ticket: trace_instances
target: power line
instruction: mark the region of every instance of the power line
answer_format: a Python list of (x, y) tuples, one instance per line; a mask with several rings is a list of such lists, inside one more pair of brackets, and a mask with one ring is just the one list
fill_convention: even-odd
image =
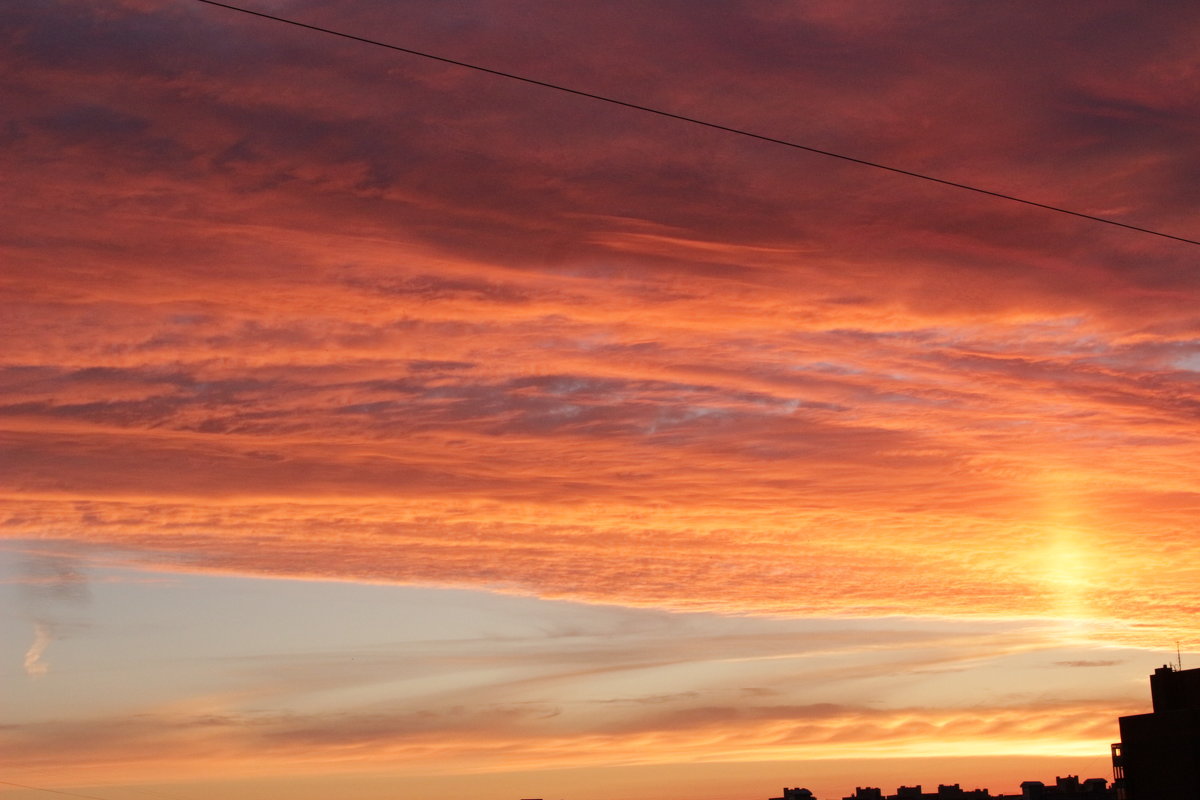
[(0, 784), (36, 791), (81, 798), (86, 798), (89, 800), (109, 800), (106, 798), (101, 798), (92, 795), (77, 793), (39, 787), (0, 780)]
[[(7, 781), (0, 780), (0, 785), (6, 785), (36, 791), (56, 794), (66, 796), (80, 798), (85, 798), (88, 800), (110, 800), (107, 798), (102, 798), (92, 795), (34, 786)], [(170, 795), (152, 791), (127, 787), (131, 791), (167, 798), (172, 798), (172, 800), (186, 800), (176, 795)]]
[(1036, 201), (971, 185), (850, 156), (709, 121), (683, 115), (640, 104), (473, 64), (278, 16), (212, 0), (196, 0), (201, 3), (338, 37), (545, 88), (660, 116), (844, 161), (1021, 204), (1194, 245), (1200, 245), (1200, 241)]

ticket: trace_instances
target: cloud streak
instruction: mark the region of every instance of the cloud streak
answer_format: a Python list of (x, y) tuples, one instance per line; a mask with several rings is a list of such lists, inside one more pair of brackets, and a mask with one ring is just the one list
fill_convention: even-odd
[(18, 564), (19, 573), (12, 582), (17, 588), (20, 602), (32, 622), (35, 637), (23, 656), (24, 672), (31, 678), (41, 678), (49, 672), (49, 664), (43, 657), (48, 647), (60, 636), (62, 631), (75, 623), (67, 617), (66, 611), (76, 609), (88, 603), (90, 599), (89, 581), (81, 558), (72, 553), (57, 549), (28, 548)]
[(50, 665), (42, 659), (43, 654), (54, 638), (48, 626), (37, 622), (34, 627), (34, 639), (25, 654), (23, 664), (26, 674), (32, 678), (40, 678), (47, 674)]
[[(1123, 709), (1097, 706), (1030, 709), (979, 708), (951, 711), (900, 709), (885, 712), (827, 705), (763, 708), (748, 711), (729, 708), (702, 708), (642, 729), (617, 732), (532, 733), (528, 723), (545, 721), (547, 710), (539, 706), (485, 708), (468, 714), (432, 715), (344, 714), (323, 717), (219, 714), (169, 716), (151, 713), (132, 719), (100, 719), (84, 723), (32, 726), (5, 733), (6, 748), (17, 767), (32, 768), (47, 750), (45, 741), (58, 741), (60, 760), (77, 774), (99, 779), (109, 770), (138, 768), (151, 778), (157, 770), (203, 775), (217, 762), (237, 772), (250, 767), (258, 774), (294, 774), (300, 761), (308, 771), (361, 771), (386, 766), (392, 771), (466, 770), (482, 772), (606, 764), (650, 764), (701, 761), (968, 755), (1081, 755), (1101, 751), (1112, 737), (1113, 717)], [(935, 739), (943, 744), (933, 753), (928, 742)]]
[[(180, 3), (45, 2), (4, 7), (0, 53), (1, 264), (0, 536), (91, 548), (165, 571), (469, 588), (599, 604), (756, 617), (1038, 620), (1063, 641), (1196, 649), (1200, 550), (1194, 527), (1200, 504), (1200, 288), (1194, 249), (863, 170)], [(932, 6), (919, 14), (852, 3), (607, 3), (469, 2), (270, 2), (280, 13), (453, 56), (1192, 237), (1200, 203), (1195, 6), (1139, 4)], [(246, 684), (118, 714), (31, 721), (0, 732), (14, 761), (30, 771), (69, 762), (76, 774), (242, 771), (505, 768), (767, 758), (848, 758), (946, 753), (1105, 752), (1124, 699), (989, 698), (972, 707), (787, 695), (788, 678), (836, 689), (841, 668), (866, 685), (892, 674), (954, 676), (985, 659), (982, 645), (957, 659), (917, 652), (887, 663), (869, 658), (894, 639), (846, 645), (859, 662), (769, 671), (795, 652), (771, 637), (724, 640), (738, 665), (712, 657), (717, 645), (674, 637), (660, 649), (583, 647), (531, 675), (520, 660), (450, 651), (424, 661), (245, 663)], [(315, 697), (378, 691), (404, 665), (415, 682), (442, 669), (462, 681), (427, 703), (333, 710)], [(637, 677), (698, 664), (759, 675), (741, 695)], [(25, 672), (37, 676), (59, 619), (35, 610)], [(1044, 658), (1087, 678), (1113, 664), (1090, 651)], [(1015, 659), (1047, 638), (986, 643)], [(53, 574), (21, 578), (79, 588), (83, 582)]]

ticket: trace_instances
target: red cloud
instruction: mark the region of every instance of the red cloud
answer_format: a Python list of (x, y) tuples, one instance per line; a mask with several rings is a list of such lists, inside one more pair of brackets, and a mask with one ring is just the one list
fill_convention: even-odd
[[(11, 536), (78, 539), (140, 552), (148, 561), (252, 573), (496, 587), (605, 602), (777, 613), (1042, 615), (1161, 626), (1194, 638), (1197, 466), (1197, 286), (1190, 248), (533, 90), (198, 7), (127, 4), (110, 8), (52, 4), (8, 10), (5, 230), (4, 492)], [(1197, 203), (1190, 99), (1195, 13), (1131, 14), (1123, 6), (1037, 10), (1035, 24), (994, 12), (876, 16), (816, 7), (797, 16), (745, 6), (718, 14), (608, 7), (514, 23), (540, 6), (482, 3), (466, 18), (428, 6), (414, 44), (663, 106), (1183, 234)], [(350, 30), (395, 30), (386, 5), (329, 4), (310, 12)]]

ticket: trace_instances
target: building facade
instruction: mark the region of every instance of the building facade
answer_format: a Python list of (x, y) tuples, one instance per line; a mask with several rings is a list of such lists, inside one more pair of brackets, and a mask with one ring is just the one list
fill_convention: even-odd
[(1200, 669), (1181, 670), (1165, 664), (1150, 676), (1153, 713), (1121, 717), (1119, 721), (1121, 741), (1113, 746), (1113, 767), (1118, 796), (1122, 800), (1197, 800), (1200, 796)]

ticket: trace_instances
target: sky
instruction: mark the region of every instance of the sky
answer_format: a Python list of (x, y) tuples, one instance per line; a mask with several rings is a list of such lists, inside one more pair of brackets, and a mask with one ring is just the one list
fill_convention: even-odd
[[(42, 0), (0, 7), (0, 636), (0, 796), (30, 800), (50, 789), (100, 797), (489, 800), (767, 800), (787, 784), (837, 799), (858, 786), (953, 783), (1011, 793), (1026, 778), (1107, 777), (1117, 715), (1149, 710), (1147, 674), (1180, 651), (1186, 668), (1200, 649), (1200, 247), (1050, 212), (183, 0)], [(1191, 2), (837, 1), (245, 0), (255, 10), (1179, 236), (1200, 239), (1200, 8)]]

